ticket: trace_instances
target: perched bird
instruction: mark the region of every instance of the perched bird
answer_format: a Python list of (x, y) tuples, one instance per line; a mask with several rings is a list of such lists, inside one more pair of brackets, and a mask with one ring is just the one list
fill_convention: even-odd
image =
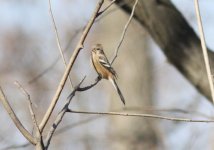
[(111, 65), (108, 60), (103, 50), (103, 48), (101, 44), (96, 44), (96, 45), (92, 47), (91, 57), (93, 65), (96, 71), (99, 75), (101, 78), (109, 80), (113, 85), (114, 87), (117, 91), (124, 105), (125, 105), (125, 100), (116, 82), (117, 75), (115, 71), (111, 66)]

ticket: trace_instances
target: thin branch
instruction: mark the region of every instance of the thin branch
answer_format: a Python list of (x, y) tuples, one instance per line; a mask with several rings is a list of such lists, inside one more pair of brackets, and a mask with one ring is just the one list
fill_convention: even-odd
[(28, 141), (34, 145), (38, 144), (37, 143), (36, 139), (26, 130), (20, 121), (17, 117), (16, 115), (12, 109), (4, 94), (3, 90), (2, 90), (0, 86), (0, 99), (3, 105), (10, 117), (13, 121), (16, 126), (22, 134)]
[(214, 84), (211, 71), (210, 66), (208, 52), (206, 46), (206, 44), (204, 34), (202, 22), (200, 12), (198, 1), (199, 0), (194, 0), (195, 4), (195, 8), (198, 24), (200, 36), (201, 44), (204, 58), (207, 74), (210, 88), (211, 92), (211, 94), (213, 102), (214, 102), (214, 87), (213, 82)]
[(58, 87), (56, 92), (52, 100), (50, 105), (45, 114), (39, 127), (40, 127), (41, 132), (42, 132), (50, 117), (60, 96), (61, 93), (66, 81), (71, 69), (72, 68), (75, 61), (80, 51), (83, 47), (83, 44), (91, 28), (100, 9), (104, 1), (105, 0), (100, 0), (97, 5), (94, 12), (85, 29), (73, 53), (68, 64), (61, 80)]
[(112, 0), (109, 5), (108, 5), (101, 11), (97, 14), (97, 17), (101, 15), (102, 14), (107, 10), (114, 4), (116, 0)]
[[(55, 21), (52, 11), (51, 2), (51, 0), (48, 0), (49, 4), (49, 13), (52, 21), (53, 27), (54, 25), (54, 30), (57, 43), (58, 48), (62, 59), (65, 67), (66, 69), (67, 64), (65, 59), (61, 45), (58, 32)], [(69, 75), (68, 76), (69, 82), (71, 86), (71, 90), (73, 88), (72, 81)]]
[(69, 109), (68, 110), (67, 112), (74, 113), (83, 114), (87, 114), (102, 115), (106, 115), (113, 116), (111, 115), (120, 116), (131, 116), (138, 117), (149, 118), (160, 119), (173, 121), (188, 122), (193, 122), (210, 123), (214, 123), (214, 120), (202, 120), (196, 119), (198, 120), (194, 119), (183, 118), (173, 117), (168, 117), (159, 115), (149, 114), (145, 114), (131, 113), (127, 113), (111, 112), (97, 112), (81, 111), (77, 111)]
[(118, 54), (119, 50), (120, 47), (124, 39), (126, 32), (131, 21), (134, 15), (134, 13), (136, 6), (138, 2), (138, 0), (135, 0), (135, 2), (133, 6), (131, 14), (123, 30), (121, 37), (115, 50), (115, 53), (113, 59), (112, 58), (111, 65), (112, 65)]
[(90, 85), (84, 87), (80, 87), (76, 90), (79, 91), (85, 91), (95, 86), (95, 85), (102, 79), (98, 76), (95, 81), (95, 82)]
[[(98, 22), (102, 19), (113, 13), (118, 10), (119, 10), (117, 6), (116, 8), (112, 8), (111, 10), (106, 12), (106, 10), (104, 14), (103, 12), (101, 17), (100, 15), (100, 17), (96, 19), (96, 22)], [(127, 2), (122, 1), (124, 2), (120, 2), (119, 4), (116, 4), (120, 7), (124, 6), (126, 3)], [(115, 0), (115, 2), (116, 2), (116, 1)]]
[[(66, 132), (70, 129), (71, 129), (75, 127), (80, 127), (78, 126), (83, 125), (89, 122), (93, 121), (102, 117), (109, 116), (107, 115), (102, 115), (98, 114), (98, 115), (82, 120), (72, 124), (66, 126), (62, 128), (57, 130), (56, 132), (55, 130), (55, 135), (58, 135), (64, 132)], [(155, 108), (151, 107), (147, 108), (148, 107), (142, 108), (136, 107), (133, 107), (129, 108), (122, 109), (124, 110), (147, 111), (170, 111), (178, 113), (177, 112), (185, 113), (186, 114), (191, 113), (194, 111), (189, 111), (191, 112), (182, 109), (176, 108), (169, 109), (167, 108)], [(200, 115), (205, 118), (212, 119), (212, 117), (198, 112), (193, 112)], [(26, 144), (23, 144), (11, 147), (14, 148), (19, 148), (26, 145), (29, 145), (29, 143), (24, 143)], [(7, 147), (5, 148), (3, 149), (5, 150), (9, 148)], [(117, 110), (120, 111), (122, 110)], [(79, 88), (81, 88), (80, 86)], [(140, 115), (142, 115), (141, 113)], [(55, 123), (56, 125), (56, 122)]]
[(39, 129), (39, 127), (37, 123), (35, 112), (34, 112), (33, 108), (32, 104), (33, 105), (31, 100), (30, 95), (17, 80), (15, 83), (15, 85), (19, 86), (18, 87), (21, 91), (27, 98), (29, 106), (29, 108), (31, 116), (34, 126), (35, 127), (37, 132), (36, 132), (38, 135), (38, 137), (41, 141), (41, 133)]
[(88, 86), (82, 87), (80, 87), (86, 77), (84, 77), (81, 81), (74, 89), (67, 99), (67, 101), (64, 106), (63, 108), (58, 115), (48, 134), (46, 138), (46, 147), (45, 145), (46, 149), (47, 149), (49, 145), (53, 135), (56, 129), (61, 122), (65, 114), (68, 110), (69, 105), (72, 99), (75, 95), (76, 92), (80, 92), (88, 90), (96, 85), (101, 79), (99, 76), (98, 77), (95, 82), (95, 83), (92, 84)]
[[(31, 84), (35, 82), (40, 79), (43, 75), (53, 68), (60, 59), (60, 57), (57, 57), (55, 61), (51, 64), (44, 70), (27, 82), (30, 84)], [(103, 13), (101, 14), (103, 15), (98, 18), (95, 19), (97, 20), (93, 23), (96, 23), (100, 21), (100, 20), (113, 13), (117, 10), (119, 10), (118, 8), (115, 8), (111, 9), (111, 11), (109, 11), (103, 14)], [(70, 39), (64, 51), (62, 52), (65, 53), (67, 51), (70, 44), (71, 42), (72, 44), (72, 40), (75, 36), (76, 35), (80, 33), (82, 30), (83, 32), (84, 27), (80, 27), (82, 28), (76, 30), (74, 35), (71, 37), (70, 38)], [(127, 3), (124, 2), (122, 2), (119, 4), (116, 5), (123, 6)]]
[[(81, 125), (83, 125), (99, 118), (104, 117), (102, 116), (94, 116), (89, 118), (88, 118), (77, 122), (66, 126), (62, 128), (57, 130), (56, 132), (55, 130), (55, 135), (58, 135), (68, 131), (68, 130), (73, 128), (78, 127)], [(23, 148), (29, 146), (30, 144), (28, 141), (27, 143), (18, 145), (13, 145), (7, 146), (0, 150), (16, 149), (21, 148)], [(51, 133), (48, 133), (48, 136), (50, 136), (49, 134)], [(52, 130), (51, 132), (53, 132)]]
[(162, 112), (166, 113), (164, 112), (169, 113), (180, 113), (192, 115), (199, 117), (199, 116), (207, 119), (213, 119), (213, 117), (209, 115), (207, 115), (203, 113), (193, 110), (189, 110), (188, 108), (188, 110), (177, 108), (164, 108), (148, 107), (127, 107), (122, 109), (125, 111), (146, 112), (150, 111), (148, 112), (153, 112), (164, 113)]
[(64, 116), (67, 111), (69, 105), (72, 99), (75, 95), (76, 91), (78, 91), (78, 89), (83, 82), (85, 78), (86, 77), (84, 77), (79, 84), (75, 87), (73, 91), (67, 100), (67, 101), (64, 106), (63, 108), (57, 116), (57, 117), (52, 126), (49, 132), (48, 133), (47, 137), (46, 138), (46, 144), (45, 148), (46, 150), (49, 146), (53, 135), (56, 129), (61, 122)]
[[(67, 99), (67, 101), (64, 106), (63, 108), (58, 115), (51, 128), (46, 138), (46, 144), (45, 148), (47, 149), (50, 143), (52, 137), (55, 132), (56, 129), (61, 122), (64, 116), (67, 111), (69, 105), (72, 99), (75, 95), (76, 92), (80, 92), (88, 90), (97, 84), (101, 79), (98, 76), (97, 79), (96, 78), (95, 83), (92, 84), (84, 87), (80, 87), (80, 86), (83, 82), (85, 78), (85, 76), (81, 81), (74, 89)], [(98, 117), (92, 117), (92, 118), (85, 120), (83, 120), (77, 123), (70, 125), (69, 128), (71, 128), (79, 125), (82, 124), (86, 123), (97, 118), (100, 118)], [(59, 134), (66, 130), (64, 127), (62, 130), (58, 130), (60, 131), (55, 134)], [(18, 145), (17, 148), (22, 147), (22, 145)], [(67, 126), (66, 128), (68, 128)], [(25, 143), (24, 145), (26, 145)]]

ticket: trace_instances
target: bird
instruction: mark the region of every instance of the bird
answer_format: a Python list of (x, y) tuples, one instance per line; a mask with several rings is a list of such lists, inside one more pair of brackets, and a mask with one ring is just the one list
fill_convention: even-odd
[(125, 100), (122, 93), (119, 88), (116, 81), (117, 77), (117, 73), (116, 72), (112, 67), (107, 58), (104, 52), (102, 44), (97, 44), (92, 47), (91, 56), (92, 63), (94, 68), (98, 74), (101, 79), (106, 79), (110, 81), (116, 90), (120, 97), (120, 98), (124, 105), (125, 105)]

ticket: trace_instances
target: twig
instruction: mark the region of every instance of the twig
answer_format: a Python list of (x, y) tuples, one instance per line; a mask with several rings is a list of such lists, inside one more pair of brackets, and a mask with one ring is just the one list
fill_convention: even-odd
[(75, 87), (73, 91), (67, 100), (67, 101), (64, 106), (63, 108), (57, 116), (57, 117), (52, 126), (49, 132), (48, 133), (47, 137), (46, 138), (46, 144), (45, 148), (47, 149), (49, 147), (50, 143), (50, 142), (55, 131), (58, 126), (61, 122), (64, 116), (67, 111), (69, 105), (76, 92), (76, 90), (77, 92), (80, 86), (83, 82), (85, 78), (86, 77), (84, 77), (79, 84)]
[(117, 0), (112, 0), (109, 5), (108, 5), (101, 11), (97, 14), (97, 18), (99, 16), (112, 6), (115, 2)]
[(91, 28), (100, 9), (104, 1), (105, 0), (100, 0), (97, 5), (94, 12), (85, 29), (73, 53), (67, 66), (63, 76), (60, 82), (56, 92), (47, 111), (46, 112), (39, 127), (40, 127), (41, 132), (42, 132), (52, 113), (59, 98), (66, 81), (67, 78), (71, 69), (72, 68), (75, 61), (80, 51), (83, 47), (83, 44)]
[[(69, 105), (76, 92), (80, 92), (88, 90), (97, 84), (100, 80), (99, 76), (95, 81), (96, 82), (88, 86), (82, 87), (79, 86), (83, 83), (83, 82), (85, 78), (85, 76), (81, 81), (74, 89), (68, 98), (66, 103), (65, 104), (63, 108), (58, 115), (51, 128), (46, 138), (46, 144), (45, 148), (47, 149), (50, 143), (52, 137), (55, 132), (56, 129), (61, 122), (64, 116), (67, 111)], [(86, 120), (82, 120), (82, 121), (72, 125), (72, 127), (74, 127), (78, 125), (78, 124), (82, 124), (90, 121), (93, 119), (95, 119), (99, 117), (94, 117)], [(61, 129), (60, 132), (58, 134), (64, 131), (65, 129), (64, 127), (61, 132)], [(18, 145), (17, 147), (22, 147), (22, 145)], [(26, 145), (25, 143), (24, 145)]]
[(56, 129), (61, 122), (65, 114), (68, 110), (69, 105), (72, 99), (75, 95), (76, 92), (80, 92), (88, 90), (97, 84), (97, 83), (102, 79), (98, 77), (95, 82), (95, 83), (92, 84), (88, 86), (84, 87), (80, 87), (83, 82), (85, 78), (85, 76), (81, 81), (74, 89), (67, 99), (67, 101), (64, 106), (63, 108), (57, 116), (56, 121), (55, 119), (54, 123), (51, 128), (46, 138), (46, 147), (45, 145), (46, 149), (47, 149), (49, 145), (53, 135)]
[[(116, 8), (112, 8), (111, 10), (107, 12), (105, 11), (104, 15), (103, 12), (101, 17), (100, 15), (100, 17), (96, 19), (96, 23), (97, 22), (111, 14), (118, 10), (119, 10), (117, 6)], [(123, 1), (123, 2), (118, 3), (120, 4), (116, 4), (120, 7), (124, 6), (126, 3), (127, 5), (127, 3)], [(116, 2), (116, 1), (115, 0), (115, 2)]]
[(200, 36), (201, 44), (204, 58), (207, 74), (210, 88), (211, 92), (211, 94), (213, 102), (214, 102), (214, 87), (213, 82), (214, 84), (213, 80), (210, 67), (209, 58), (207, 50), (206, 45), (204, 34), (202, 23), (200, 12), (198, 1), (199, 0), (194, 0), (195, 4), (195, 8), (198, 24)]
[(10, 116), (10, 117), (13, 121), (16, 126), (22, 134), (28, 141), (34, 145), (38, 144), (37, 143), (36, 139), (27, 131), (19, 120), (14, 112), (11, 107), (4, 94), (3, 90), (2, 90), (0, 86), (0, 99), (3, 105), (7, 112)]
[[(90, 85), (84, 87), (80, 87), (77, 89), (75, 90), (80, 91), (85, 91), (95, 86), (95, 85), (102, 79), (98, 76), (95, 81), (95, 82)], [(70, 96), (69, 94), (68, 99)], [(72, 93), (71, 92), (71, 94), (72, 94)]]
[(23, 87), (18, 81), (13, 82), (15, 83), (15, 86), (16, 84), (21, 91), (27, 98), (29, 106), (29, 108), (31, 116), (34, 126), (35, 127), (37, 132), (36, 132), (38, 135), (38, 139), (39, 137), (41, 141), (41, 133), (39, 129), (39, 127), (37, 123), (36, 116), (34, 112), (33, 108), (32, 104), (33, 105), (31, 100), (30, 95)]
[(131, 21), (133, 17), (136, 6), (138, 2), (138, 0), (135, 0), (135, 2), (133, 6), (131, 14), (123, 30), (121, 37), (115, 50), (115, 53), (113, 58), (111, 62), (111, 66), (112, 65), (118, 54), (119, 49), (124, 39), (126, 32)]
[[(74, 128), (75, 127), (79, 127), (80, 125), (84, 125), (86, 123), (93, 121), (102, 117), (104, 117), (110, 115), (114, 115), (112, 114), (107, 114), (109, 115), (103, 114), (103, 115), (95, 113), (97, 114), (97, 115), (80, 121), (66, 126), (56, 131), (55, 134), (56, 135), (60, 134), (69, 130), (70, 129)], [(170, 110), (177, 112), (177, 111), (179, 112), (181, 111), (183, 113), (189, 113), (188, 111), (176, 108), (170, 109), (155, 109), (157, 108), (153, 109), (152, 108), (146, 109), (137, 107), (132, 109), (131, 110), (135, 110), (146, 111), (150, 110), (148, 111), (172, 111)], [(17, 148), (27, 145), (29, 145), (29, 143), (25, 143), (25, 144), (14, 146), (11, 148)], [(201, 116), (209, 119), (213, 117), (210, 116), (207, 116), (204, 114)], [(3, 149), (5, 150), (10, 149), (7, 147), (5, 148)], [(145, 117), (143, 116), (135, 116), (138, 117)], [(76, 111), (72, 111), (75, 113), (75, 112), (77, 113)], [(129, 110), (131, 109), (124, 109), (127, 110)], [(146, 115), (144, 114), (139, 114), (142, 115)], [(176, 121), (178, 120), (174, 120), (172, 121)], [(69, 111), (71, 111), (70, 109)], [(120, 109), (119, 111), (121, 111)], [(200, 113), (199, 115), (201, 115)], [(162, 119), (161, 117), (160, 119)], [(180, 117), (179, 119), (181, 119)], [(91, 115), (91, 112), (90, 113)]]
[(185, 118), (169, 117), (157, 115), (151, 114), (143, 114), (131, 113), (127, 113), (111, 112), (97, 112), (81, 111), (77, 111), (69, 109), (68, 110), (67, 112), (73, 113), (86, 114), (102, 115), (108, 115), (123, 116), (132, 116), (136, 117), (151, 118), (160, 119), (173, 121), (188, 122), (194, 122), (209, 123), (213, 123), (214, 121), (214, 120), (201, 120), (197, 119), (199, 120)]
[(148, 111), (152, 112), (156, 112), (163, 113), (161, 112), (174, 113), (180, 113), (192, 115), (199, 117), (200, 116), (204, 118), (211, 119), (213, 119), (213, 117), (197, 111), (191, 110), (188, 109), (188, 110), (177, 108), (162, 108), (150, 107), (146, 106), (148, 107), (126, 107), (122, 109), (125, 111), (132, 111), (143, 112), (147, 111), (148, 113)]
[[(57, 130), (56, 132), (55, 130), (55, 135), (58, 135), (64, 133), (62, 132), (67, 132), (68, 130), (73, 128), (78, 127), (81, 125), (83, 125), (87, 123), (102, 117), (104, 116), (94, 116), (89, 118), (88, 118), (77, 122), (66, 126), (62, 128)], [(0, 150), (16, 149), (21, 148), (23, 148), (28, 146), (31, 144), (28, 142), (23, 144), (17, 145), (13, 145), (7, 146)], [(48, 133), (48, 136), (50, 136), (49, 134), (51, 133)]]
[[(49, 4), (49, 13), (52, 21), (53, 27), (54, 25), (54, 30), (57, 43), (58, 48), (62, 59), (65, 67), (66, 69), (67, 64), (65, 59), (64, 56), (63, 52), (59, 38), (59, 36), (55, 21), (52, 11), (51, 2), (51, 0), (48, 0)], [(69, 82), (71, 86), (71, 90), (73, 88), (72, 81), (69, 75), (68, 76)]]
[[(35, 82), (40, 79), (43, 75), (53, 68), (60, 59), (60, 57), (57, 57), (55, 61), (51, 64), (44, 70), (27, 82), (30, 84), (31, 84)], [(107, 12), (104, 15), (102, 12), (102, 16), (101, 16), (98, 18), (95, 19), (97, 20), (93, 23), (96, 23), (105, 17), (111, 14), (117, 10), (119, 10), (118, 8), (115, 8), (111, 9), (111, 11)], [(75, 36), (76, 35), (80, 33), (82, 30), (83, 32), (84, 27), (80, 27), (82, 28), (76, 30), (74, 35), (72, 37), (71, 36), (69, 41), (68, 43), (72, 43), (72, 40)], [(123, 6), (127, 3), (126, 2), (122, 2), (119, 4), (116, 5)], [(68, 50), (69, 44), (67, 44), (67, 45), (64, 51), (62, 52), (64, 53)]]

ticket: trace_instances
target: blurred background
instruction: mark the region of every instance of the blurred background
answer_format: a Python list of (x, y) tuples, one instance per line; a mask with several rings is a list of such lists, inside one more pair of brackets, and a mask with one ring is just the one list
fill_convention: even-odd
[[(130, 25), (124, 41), (120, 49), (119, 54), (113, 65), (119, 77), (118, 83), (126, 101), (125, 108), (111, 84), (104, 79), (91, 89), (77, 94), (70, 105), (72, 109), (84, 111), (98, 111), (102, 112), (113, 111), (120, 111), (134, 113), (151, 113), (160, 115), (180, 117), (185, 118), (210, 119), (214, 112), (212, 104), (197, 92), (190, 84), (167, 60), (162, 52), (143, 27), (133, 20)], [(0, 0), (0, 84), (12, 106), (20, 119), (29, 131), (33, 132), (33, 127), (26, 98), (14, 84), (14, 80), (20, 82), (29, 93), (34, 104), (37, 118), (40, 122), (49, 105), (65, 69), (57, 47), (53, 28), (48, 8), (48, 1), (18, 0)], [(214, 126), (210, 123), (196, 123), (174, 122), (164, 120), (132, 117), (87, 115), (79, 114), (66, 114), (51, 142), (50, 150), (64, 149), (89, 150), (163, 150), (214, 150), (213, 142), (214, 138), (213, 133)], [(102, 43), (106, 54), (111, 61), (113, 54), (129, 16), (114, 5), (96, 21), (86, 40), (84, 49), (80, 53), (70, 74), (74, 85), (78, 84), (83, 77), (87, 75), (84, 86), (94, 82), (97, 74), (90, 63), (90, 56), (91, 46), (97, 43)], [(97, 0), (60, 0), (52, 0), (52, 7), (62, 46), (67, 62), (78, 41), (83, 29), (94, 10)], [(3, 107), (0, 105), (1, 118), (0, 139), (0, 149), (33, 149), (32, 145), (25, 145), (27, 142), (14, 125)], [(214, 49), (214, 31), (213, 27), (214, 13), (213, 9), (214, 1), (205, 0), (200, 2), (201, 9), (207, 43), (209, 48)], [(197, 24), (194, 9), (194, 4), (192, 0), (171, 0), (185, 17), (197, 33)], [(68, 82), (65, 87), (49, 124), (50, 125), (65, 102), (67, 97), (72, 90)], [(50, 128), (45, 128), (46, 133)]]

